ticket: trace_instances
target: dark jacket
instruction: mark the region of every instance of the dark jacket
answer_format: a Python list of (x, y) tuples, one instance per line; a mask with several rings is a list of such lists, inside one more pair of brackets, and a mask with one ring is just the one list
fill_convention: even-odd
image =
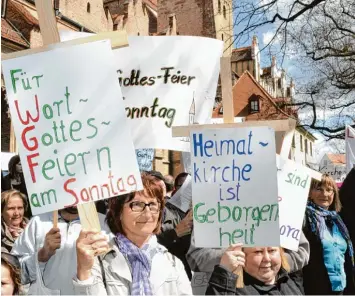
[(174, 255), (182, 261), (184, 265), (187, 275), (191, 281), (192, 275), (191, 270), (187, 261), (186, 256), (190, 246), (191, 238), (191, 234), (186, 235), (181, 237), (178, 237), (174, 229), (187, 214), (182, 211), (173, 205), (167, 202), (162, 223), (161, 233), (157, 236), (158, 242), (167, 248), (170, 253)]
[[(310, 244), (310, 259), (308, 265), (303, 268), (303, 274), (304, 290), (306, 295), (329, 295), (334, 294), (331, 287), (331, 284), (326, 267), (324, 263), (323, 253), (323, 249), (322, 244), (320, 238), (313, 233), (310, 229), (309, 223), (307, 219), (305, 219), (303, 231)], [(344, 265), (345, 269), (347, 285), (344, 290), (344, 294), (350, 295), (355, 293), (354, 277), (350, 255), (348, 249), (345, 255), (345, 261)]]
[(206, 295), (303, 295), (302, 284), (302, 279), (301, 272), (299, 272), (288, 274), (284, 269), (280, 269), (276, 283), (272, 285), (266, 285), (262, 282), (256, 279), (244, 271), (243, 275), (244, 283), (244, 288), (236, 288), (237, 275), (229, 271), (220, 265), (216, 265), (209, 282), (209, 285), (206, 292)]
[(340, 213), (341, 218), (342, 218), (344, 223), (348, 229), (352, 242), (353, 246), (355, 246), (355, 217), (354, 213), (355, 205), (355, 168), (353, 168), (348, 174), (343, 183), (339, 191), (339, 196), (342, 206)]

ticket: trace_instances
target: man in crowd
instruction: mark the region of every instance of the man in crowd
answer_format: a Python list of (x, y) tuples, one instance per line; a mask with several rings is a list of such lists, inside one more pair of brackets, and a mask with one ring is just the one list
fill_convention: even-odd
[[(53, 213), (47, 213), (35, 216), (31, 220), (22, 234), (15, 243), (12, 253), (19, 258), (21, 266), (21, 276), (23, 284), (31, 284), (30, 291), (38, 284), (39, 277), (43, 278), (44, 284), (48, 289), (59, 290), (61, 295), (70, 295), (74, 294), (72, 280), (76, 275), (77, 268), (76, 241), (82, 228), (80, 222), (78, 212), (76, 207), (69, 207), (59, 211), (58, 220), (58, 227), (53, 227)], [(105, 215), (99, 214), (100, 224), (105, 233), (110, 233), (107, 226), (104, 222)], [(40, 275), (36, 270), (39, 265)]]

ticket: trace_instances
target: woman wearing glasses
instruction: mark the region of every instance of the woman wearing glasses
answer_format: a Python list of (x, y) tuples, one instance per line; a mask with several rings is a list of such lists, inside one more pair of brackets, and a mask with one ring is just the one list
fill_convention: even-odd
[(306, 210), (304, 227), (303, 231), (310, 244), (310, 257), (309, 264), (303, 268), (304, 289), (306, 295), (313, 294), (334, 295), (355, 293), (354, 276), (354, 252), (348, 231), (338, 213), (341, 208), (338, 191), (336, 184), (331, 177), (327, 175), (323, 175), (321, 181), (313, 181), (311, 186), (310, 197)]
[[(156, 234), (160, 232), (162, 216), (165, 200), (162, 187), (157, 184), (155, 178), (146, 174), (142, 174), (144, 190), (127, 194), (119, 197), (110, 199), (107, 217), (107, 223), (116, 237), (109, 242), (110, 248), (107, 252), (108, 245), (106, 239), (102, 234), (89, 231), (82, 231), (77, 241), (77, 278), (73, 281), (76, 294), (85, 295), (192, 295), (191, 286), (181, 261), (171, 254), (161, 245), (157, 241)], [(94, 258), (96, 254), (100, 254), (105, 253)]]

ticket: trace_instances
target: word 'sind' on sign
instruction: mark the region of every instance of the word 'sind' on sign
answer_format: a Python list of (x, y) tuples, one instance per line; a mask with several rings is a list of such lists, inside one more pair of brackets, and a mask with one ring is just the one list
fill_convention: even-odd
[(125, 115), (122, 97), (115, 69), (112, 64), (113, 55), (109, 41), (99, 41), (63, 48), (59, 48), (44, 52), (3, 61), (3, 70), (11, 114), (16, 137), (20, 141), (19, 150), (29, 196), (29, 200), (33, 215), (56, 210), (82, 203), (94, 201), (143, 189), (128, 123)]
[(215, 128), (190, 131), (191, 147), (191, 160), (193, 204), (195, 242), (197, 247), (227, 247), (231, 244), (241, 242), (246, 246), (280, 246), (279, 217), (277, 190), (277, 179), (275, 145), (275, 132), (269, 127), (246, 127), (244, 128)]
[(305, 209), (307, 203), (309, 190), (310, 188), (312, 176), (315, 172), (308, 168), (289, 159), (284, 159), (277, 155), (278, 192), (280, 213), (279, 212), (280, 220), (280, 231), (281, 247), (296, 251), (298, 250), (299, 242), (301, 234)]

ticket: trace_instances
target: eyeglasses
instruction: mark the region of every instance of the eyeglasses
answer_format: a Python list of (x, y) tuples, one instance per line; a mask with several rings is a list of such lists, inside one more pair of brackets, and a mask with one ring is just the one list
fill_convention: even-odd
[(326, 193), (334, 193), (334, 192), (333, 188), (328, 187), (328, 188), (319, 187), (315, 189), (316, 191)]
[(151, 213), (155, 214), (159, 213), (160, 209), (160, 203), (158, 203), (152, 202), (147, 204), (143, 202), (138, 201), (134, 201), (129, 204), (129, 205), (132, 211), (135, 212), (143, 212), (148, 205), (149, 208)]

